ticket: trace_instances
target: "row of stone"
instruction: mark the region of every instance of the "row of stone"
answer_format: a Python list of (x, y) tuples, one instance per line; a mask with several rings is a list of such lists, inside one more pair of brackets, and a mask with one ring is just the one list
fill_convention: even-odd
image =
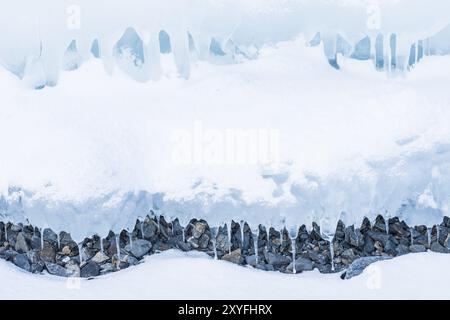
[(291, 239), (287, 229), (277, 230), (260, 225), (257, 232), (253, 233), (247, 223), (230, 222), (231, 228), (226, 225), (211, 229), (206, 221), (194, 219), (183, 229), (178, 220), (168, 222), (161, 216), (150, 215), (143, 221), (137, 221), (134, 229), (130, 232), (124, 230), (119, 234), (109, 233), (106, 239), (94, 236), (78, 244), (65, 231), (57, 234), (50, 229), (41, 230), (29, 225), (0, 223), (0, 257), (12, 262), (21, 268), (34, 273), (48, 272), (59, 276), (92, 277), (120, 270), (139, 263), (145, 255), (176, 248), (184, 251), (195, 250), (203, 251), (213, 257), (242, 265), (249, 265), (259, 269), (294, 273), (316, 269), (323, 273), (338, 272), (348, 269), (357, 261), (359, 266), (362, 258), (369, 257), (389, 258), (412, 252), (423, 252), (429, 250), (444, 253), (449, 253), (450, 219), (445, 216), (442, 223), (431, 228), (424, 226), (409, 227), (406, 223), (395, 217), (385, 220), (381, 215), (376, 218), (373, 224), (366, 217), (360, 227), (345, 226), (342, 220), (338, 222), (332, 242), (322, 235), (319, 225), (314, 222), (310, 231), (304, 225), (300, 227), (296, 236)]

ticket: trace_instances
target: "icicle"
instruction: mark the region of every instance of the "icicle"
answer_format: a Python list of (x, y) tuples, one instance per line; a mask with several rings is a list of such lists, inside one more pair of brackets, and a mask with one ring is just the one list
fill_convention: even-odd
[(132, 236), (132, 232), (131, 234), (128, 230), (127, 232), (129, 236), (129, 241), (131, 247), (133, 243)]
[(117, 255), (119, 263), (120, 264), (121, 257), (120, 254), (120, 242), (119, 242), (120, 240), (119, 235), (116, 235), (116, 245)]
[(241, 238), (241, 248), (243, 251), (244, 247), (244, 222), (242, 219), (240, 224)]
[(218, 227), (216, 228), (211, 228), (211, 234), (212, 238), (211, 240), (213, 244), (214, 258), (214, 260), (218, 260), (217, 248), (217, 244), (216, 244), (218, 232), (219, 228)]
[(4, 226), (5, 238), (5, 242), (8, 242), (8, 234), (7, 229), (7, 225), (5, 222)]
[(227, 225), (228, 229), (227, 227), (228, 234), (229, 248), (229, 253), (231, 253), (232, 249), (232, 232), (231, 227), (232, 223), (231, 221), (228, 227)]
[(333, 271), (335, 270), (334, 261), (334, 252), (333, 243), (333, 239), (331, 239), (330, 242), (330, 248), (331, 264), (331, 270)]
[(436, 224), (436, 242), (439, 243), (440, 232), (439, 225)]
[(414, 243), (413, 234), (413, 228), (410, 228), (410, 237), (411, 245), (415, 244)]
[(255, 265), (258, 265), (259, 261), (258, 246), (258, 242), (260, 234), (260, 230), (258, 226), (257, 229), (258, 230), (254, 230), (253, 235), (253, 241), (256, 261), (255, 259)]
[(46, 229), (41, 228), (40, 230), (41, 236), (40, 241), (41, 239), (41, 250), (43, 250), (44, 246), (44, 230)]
[(431, 247), (431, 229), (429, 228), (427, 228), (427, 233), (428, 247)]
[(140, 224), (141, 234), (141, 238), (144, 239), (145, 239), (144, 232), (144, 222), (141, 222)]
[(185, 227), (182, 227), (182, 236), (183, 242), (186, 242)]
[(100, 236), (100, 249), (102, 253), (104, 253), (104, 249), (103, 240)]
[(81, 244), (77, 244), (79, 252), (80, 267), (83, 263), (83, 259), (82, 256), (83, 252), (82, 243)]
[(296, 257), (296, 240), (298, 236), (298, 228), (294, 227), (296, 228), (291, 229), (289, 233), (289, 234), (291, 241), (292, 254), (293, 268), (293, 273), (296, 274), (296, 263), (295, 265)]
[(60, 243), (60, 236), (58, 232), (57, 235), (57, 248), (59, 251), (61, 246)]

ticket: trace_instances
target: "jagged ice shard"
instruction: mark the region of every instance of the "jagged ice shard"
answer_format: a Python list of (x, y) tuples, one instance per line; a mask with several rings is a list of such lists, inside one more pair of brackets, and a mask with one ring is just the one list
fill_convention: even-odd
[[(433, 225), (448, 213), (450, 189), (450, 130), (447, 124), (450, 114), (450, 98), (447, 87), (450, 79), (450, 4), (446, 0), (372, 1), (272, 1), (268, 0), (182, 1), (33, 1), (19, 0), (3, 5), (0, 16), (0, 143), (2, 150), (0, 158), (0, 216), (6, 221), (27, 222), (56, 230), (68, 230), (76, 240), (95, 233), (102, 235), (134, 226), (136, 219), (154, 211), (186, 224), (192, 217), (205, 218), (212, 224), (222, 225), (232, 219), (278, 226), (294, 226), (331, 217), (351, 223), (377, 214), (400, 215), (413, 224)], [(255, 132), (260, 154), (269, 149), (269, 161), (238, 161), (226, 158), (238, 148), (228, 136), (240, 131), (250, 136)], [(181, 164), (174, 160), (174, 154), (181, 151), (189, 158)]]

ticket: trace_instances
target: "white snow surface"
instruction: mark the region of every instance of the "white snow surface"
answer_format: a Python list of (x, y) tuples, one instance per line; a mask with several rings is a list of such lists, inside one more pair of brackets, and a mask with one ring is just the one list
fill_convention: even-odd
[(450, 299), (449, 289), (450, 281), (446, 275), (450, 266), (450, 255), (431, 253), (410, 254), (370, 265), (361, 275), (349, 280), (341, 280), (338, 274), (321, 275), (317, 270), (294, 275), (257, 270), (210, 258), (205, 254), (197, 252), (184, 253), (176, 250), (171, 250), (147, 257), (143, 263), (116, 273), (89, 280), (74, 278), (65, 279), (49, 275), (36, 275), (25, 272), (8, 262), (0, 260), (0, 273), (2, 277), (2, 284), (0, 288), (0, 299), (119, 299), (298, 299)]
[[(296, 226), (329, 216), (336, 220), (340, 217), (347, 223), (358, 222), (365, 216), (373, 217), (377, 214), (400, 215), (412, 224), (435, 224), (448, 212), (450, 188), (449, 143), (450, 94), (448, 90), (450, 63), (449, 56), (427, 57), (406, 76), (392, 77), (373, 70), (372, 61), (343, 60), (339, 71), (329, 67), (319, 48), (305, 46), (305, 38), (262, 48), (257, 59), (235, 64), (216, 65), (198, 60), (193, 66), (194, 71), (188, 80), (179, 77), (170, 53), (163, 58), (165, 75), (157, 82), (136, 83), (118, 69), (112, 77), (106, 74), (100, 61), (91, 59), (74, 72), (63, 72), (58, 85), (40, 90), (30, 90), (6, 70), (0, 69), (0, 144), (2, 151), (0, 159), (0, 212), (5, 220), (28, 221), (37, 226), (69, 231), (77, 241), (96, 233), (105, 236), (109, 229), (117, 230), (134, 225), (135, 220), (156, 206), (169, 218), (179, 217), (185, 224), (191, 217), (206, 218), (212, 225), (233, 219), (278, 226)], [(274, 167), (257, 164), (210, 164), (202, 162), (183, 164), (174, 161), (173, 154), (180, 141), (175, 139), (180, 131), (194, 134), (199, 125), (204, 130), (222, 133), (229, 129), (272, 129), (279, 133), (279, 153)], [(218, 146), (203, 137), (199, 143), (202, 156)]]

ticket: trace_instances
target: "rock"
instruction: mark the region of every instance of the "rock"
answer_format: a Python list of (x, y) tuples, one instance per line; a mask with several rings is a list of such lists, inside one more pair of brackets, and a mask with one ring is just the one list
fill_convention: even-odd
[(205, 233), (207, 227), (207, 223), (205, 221), (201, 220), (202, 221), (197, 221), (191, 224), (193, 225), (192, 231), (192, 235), (196, 238), (198, 239), (199, 238)]
[(313, 263), (311, 260), (301, 257), (299, 257), (299, 258), (295, 260), (296, 261), (291, 263), (287, 266), (286, 270), (292, 273), (294, 264), (295, 262), (295, 268), (297, 273), (300, 272), (313, 270), (314, 266), (313, 267)]
[(31, 249), (34, 250), (41, 250), (41, 242), (40, 237), (36, 236), (32, 236), (30, 241)]
[(414, 253), (425, 252), (427, 251), (426, 247), (424, 245), (420, 245), (416, 244), (409, 247), (410, 252)]
[(378, 232), (385, 233), (386, 235), (386, 230), (387, 230), (386, 226), (386, 222), (383, 216), (379, 215), (378, 215), (375, 220), (375, 222), (372, 228), (373, 231)]
[(255, 255), (246, 256), (245, 259), (246, 264), (247, 264), (254, 267), (256, 266), (256, 255), (254, 254)]
[(350, 264), (360, 256), (356, 255), (354, 250), (350, 248), (341, 253), (340, 258), (341, 256), (342, 261), (345, 265), (349, 265)]
[(17, 236), (15, 246), (15, 250), (20, 253), (27, 253), (30, 249), (29, 245), (28, 245), (25, 237), (21, 231)]
[(367, 234), (372, 240), (380, 242), (382, 244), (383, 248), (389, 240), (391, 236), (385, 233), (379, 231), (375, 231), (371, 230), (372, 231), (368, 231)]
[(285, 266), (291, 263), (291, 258), (284, 256), (280, 254), (269, 252), (265, 252), (265, 258), (268, 264), (275, 266), (273, 267), (278, 267)]
[(56, 254), (56, 248), (54, 247), (49, 243), (45, 243), (44, 248), (40, 251), (40, 255), (41, 259), (45, 262), (49, 262), (53, 263), (55, 262)]
[(106, 274), (112, 272), (114, 272), (116, 269), (114, 265), (115, 264), (110, 263), (106, 263), (101, 266), (100, 274)]
[(90, 261), (84, 265), (85, 266), (81, 268), (81, 271), (80, 276), (84, 278), (94, 277), (99, 275), (100, 273), (100, 267), (97, 263), (93, 261)]
[(57, 264), (49, 262), (45, 263), (45, 265), (47, 270), (50, 274), (62, 277), (69, 277), (71, 274), (67, 269)]
[(28, 260), (29, 260), (31, 264), (38, 264), (40, 261), (40, 257), (39, 252), (35, 251), (29, 251), (26, 253)]
[(350, 226), (344, 229), (346, 230), (344, 231), (345, 235), (345, 242), (346, 242), (352, 246), (357, 247), (362, 246), (364, 243), (363, 238), (359, 230), (357, 229), (355, 230), (353, 226)]
[(245, 260), (244, 259), (241, 254), (241, 250), (240, 248), (235, 250), (230, 253), (224, 255), (221, 259), (227, 261), (237, 264), (243, 264)]
[(395, 248), (395, 252), (394, 256), (395, 255), (399, 256), (404, 255), (410, 252), (410, 250), (408, 246), (401, 244), (399, 245)]
[(92, 259), (92, 261), (97, 263), (98, 264), (102, 264), (109, 260), (110, 258), (102, 252), (100, 250)]
[(141, 258), (151, 250), (152, 246), (151, 242), (146, 240), (140, 239), (136, 239), (132, 244), (128, 244), (125, 248), (126, 251), (131, 253), (134, 257), (139, 258)]
[(31, 263), (31, 267), (30, 272), (37, 274), (42, 272), (43, 271), (45, 266), (43, 262), (38, 262), (40, 263), (32, 264)]
[(439, 253), (449, 253), (449, 249), (448, 249), (444, 247), (438, 243), (437, 242), (433, 242), (431, 245), (431, 251)]
[(64, 255), (69, 255), (71, 254), (71, 250), (70, 246), (67, 245), (63, 247), (62, 252)]
[(205, 233), (198, 239), (198, 244), (200, 249), (207, 249), (209, 245), (210, 239), (209, 235)]
[(121, 256), (121, 262), (125, 263), (129, 266), (131, 265), (135, 265), (139, 263), (139, 260), (138, 260), (134, 257), (130, 255), (125, 255)]
[(378, 261), (390, 259), (392, 257), (380, 256), (371, 256), (369, 257), (362, 257), (354, 261), (341, 276), (342, 279), (350, 279), (356, 276), (361, 274), (364, 270), (367, 267), (371, 264)]
[(27, 271), (31, 271), (31, 266), (26, 255), (27, 254), (22, 253), (21, 254), (17, 254), (13, 259), (13, 263), (20, 268), (25, 270)]

